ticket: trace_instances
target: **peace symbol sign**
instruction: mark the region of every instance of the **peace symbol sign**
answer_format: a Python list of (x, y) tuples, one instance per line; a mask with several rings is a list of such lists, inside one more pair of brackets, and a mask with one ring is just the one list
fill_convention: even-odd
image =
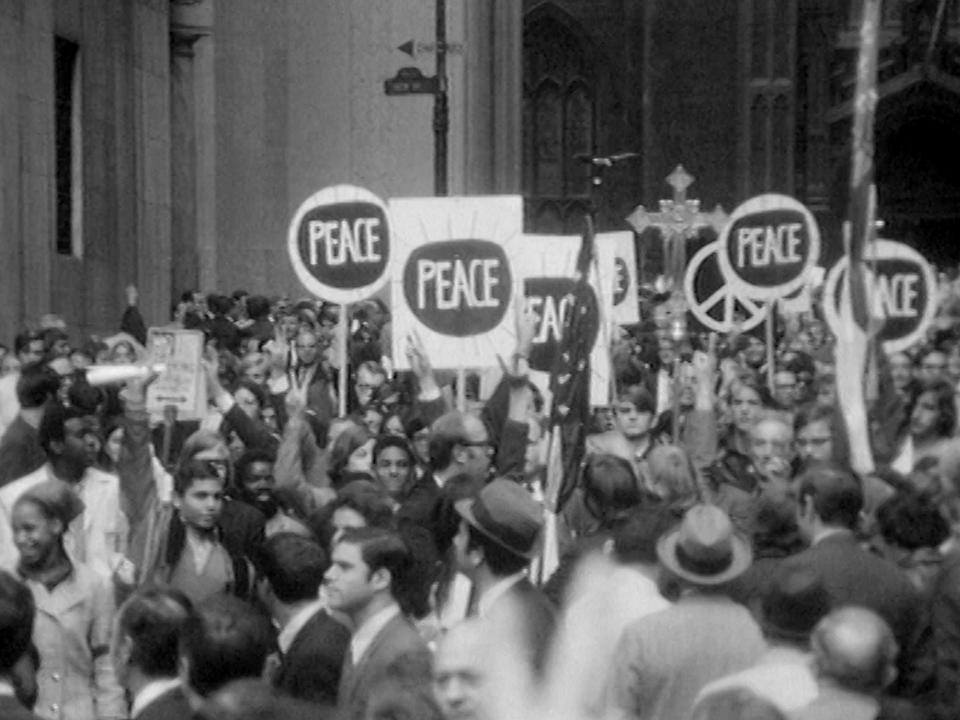
[[(764, 321), (768, 312), (768, 306), (760, 301), (737, 295), (734, 288), (724, 280), (720, 268), (718, 253), (722, 251), (722, 242), (716, 241), (701, 248), (689, 262), (684, 279), (684, 293), (690, 310), (696, 319), (711, 331), (722, 333), (749, 331)], [(742, 315), (744, 320), (738, 320), (738, 315)]]

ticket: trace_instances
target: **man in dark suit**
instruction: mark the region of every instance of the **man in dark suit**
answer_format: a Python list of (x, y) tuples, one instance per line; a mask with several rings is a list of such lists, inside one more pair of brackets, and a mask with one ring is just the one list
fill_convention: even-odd
[(0, 650), (0, 718), (7, 720), (40, 720), (21, 701), (17, 691), (19, 687), (16, 677), (18, 665), (23, 661), (30, 647), (35, 611), (34, 599), (29, 589), (12, 575), (4, 571), (0, 571)]
[(130, 717), (134, 720), (160, 720), (189, 717), (191, 710), (178, 677), (177, 658), (178, 646), (183, 628), (190, 612), (190, 601), (180, 592), (171, 588), (153, 588), (139, 591), (129, 598), (118, 611), (116, 630), (112, 641), (111, 654), (118, 679), (132, 700)]
[(313, 540), (289, 533), (278, 533), (267, 540), (259, 557), (259, 566), (262, 576), (258, 590), (261, 599), (269, 610), (275, 623), (280, 629), (277, 641), (280, 653), (280, 664), (271, 681), (279, 691), (298, 699), (335, 706), (344, 658), (350, 642), (350, 631), (340, 622), (332, 618), (323, 608), (318, 596), (319, 588), (329, 564), (321, 546)]
[(527, 567), (539, 552), (543, 522), (543, 509), (520, 484), (504, 479), (496, 479), (482, 489), (476, 497), (458, 501), (454, 506), (461, 518), (460, 529), (454, 540), (458, 569), (473, 582), (477, 614), (482, 617), (494, 617), (512, 604), (521, 617), (520, 625), (524, 631), (523, 646), (529, 655), (532, 669), (539, 675), (556, 626), (556, 616), (552, 604), (526, 577)]
[(45, 363), (36, 363), (23, 368), (15, 390), (21, 408), (16, 417), (0, 439), (0, 486), (5, 485), (36, 470), (46, 462), (46, 454), (40, 443), (38, 429), (47, 403), (56, 397), (60, 384), (60, 377)]
[(367, 704), (374, 690), (391, 680), (428, 693), (431, 682), (431, 656), (428, 647), (401, 610), (396, 598), (411, 567), (411, 557), (405, 544), (396, 532), (379, 528), (369, 527), (347, 530), (333, 548), (331, 566), (324, 579), (330, 608), (346, 613), (355, 628), (344, 664), (338, 695), (339, 715), (344, 720), (356, 720), (364, 716)]
[(798, 522), (801, 532), (811, 545), (789, 561), (810, 565), (819, 573), (830, 597), (831, 608), (853, 605), (864, 606), (878, 613), (892, 628), (902, 651), (902, 671), (916, 642), (918, 610), (921, 606), (919, 595), (903, 571), (892, 563), (862, 549), (853, 533), (863, 506), (863, 492), (859, 481), (851, 473), (829, 465), (815, 465), (798, 477)]

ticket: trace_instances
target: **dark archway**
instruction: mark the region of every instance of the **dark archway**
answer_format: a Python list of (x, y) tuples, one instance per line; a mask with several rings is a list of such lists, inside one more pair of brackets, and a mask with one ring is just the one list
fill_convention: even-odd
[(926, 82), (917, 84), (885, 99), (879, 104), (876, 129), (876, 177), (878, 196), (878, 216), (886, 222), (882, 235), (909, 243), (940, 267), (956, 267), (960, 260), (960, 96), (934, 83)]

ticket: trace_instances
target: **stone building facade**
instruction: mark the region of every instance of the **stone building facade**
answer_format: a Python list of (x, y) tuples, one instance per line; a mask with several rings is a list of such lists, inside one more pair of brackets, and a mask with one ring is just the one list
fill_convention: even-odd
[[(383, 82), (405, 66), (433, 75), (434, 0), (0, 0), (0, 342), (43, 312), (58, 312), (83, 333), (115, 328), (126, 283), (138, 284), (148, 322), (164, 322), (178, 293), (191, 288), (301, 293), (286, 260), (286, 226), (297, 205), (320, 187), (349, 181), (385, 197), (433, 194), (432, 97), (385, 95)], [(663, 178), (680, 162), (697, 178), (690, 195), (728, 210), (755, 193), (774, 190), (794, 195), (815, 211), (834, 254), (845, 209), (858, 0), (482, 0), (446, 0), (448, 41), (463, 46), (447, 58), (450, 97), (449, 186), (451, 194), (523, 192), (529, 230), (577, 232), (590, 195), (587, 169), (574, 156), (633, 151), (640, 157), (611, 169), (598, 203), (601, 228), (623, 227), (623, 219), (639, 202), (649, 206), (670, 194)], [(908, 240), (944, 263), (960, 260), (953, 238), (960, 224), (960, 0), (888, 0), (884, 5), (877, 133), (879, 207), (889, 235)], [(640, 249), (657, 248), (653, 238), (640, 237)], [(413, 58), (397, 48), (412, 39)], [(644, 259), (655, 270), (656, 252)]]

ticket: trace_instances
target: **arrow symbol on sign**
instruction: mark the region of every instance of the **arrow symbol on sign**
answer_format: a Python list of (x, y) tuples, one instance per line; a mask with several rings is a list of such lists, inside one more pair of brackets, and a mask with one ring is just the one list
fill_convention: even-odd
[(415, 42), (411, 39), (397, 47), (397, 49), (406, 54), (412, 58), (416, 56)]

